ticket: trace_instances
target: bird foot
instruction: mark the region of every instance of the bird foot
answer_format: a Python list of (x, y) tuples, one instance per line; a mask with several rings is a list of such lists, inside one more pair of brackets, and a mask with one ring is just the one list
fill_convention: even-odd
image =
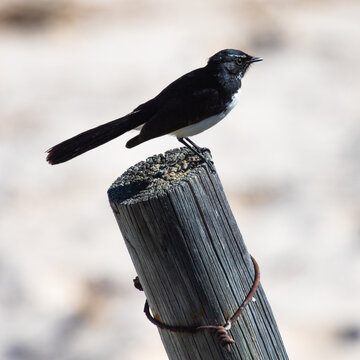
[(209, 159), (208, 159), (206, 155), (202, 155), (205, 153), (210, 153), (209, 149), (204, 147), (200, 147), (190, 140), (191, 139), (185, 138), (178, 138), (178, 140), (188, 148), (201, 159), (207, 164), (212, 174), (216, 172), (213, 161)]

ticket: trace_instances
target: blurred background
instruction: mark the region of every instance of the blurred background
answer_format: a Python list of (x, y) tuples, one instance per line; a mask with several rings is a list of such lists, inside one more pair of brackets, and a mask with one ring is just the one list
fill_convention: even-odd
[(45, 162), (45, 149), (82, 131), (123, 115), (155, 95), (169, 83), (186, 72), (205, 65), (209, 56), (224, 48), (238, 48), (265, 60), (253, 66), (244, 79), (240, 104), (217, 126), (193, 139), (200, 145), (210, 147), (227, 195), (249, 250), (261, 265), (263, 284), (291, 359), (353, 359), (360, 358), (360, 85), (360, 2), (356, 0), (275, 0), (271, 1), (237, 0), (171, 1), (162, 0), (0, 0), (0, 341), (0, 358), (8, 360), (63, 360), (167, 359), (156, 329), (143, 315), (144, 295), (133, 288), (132, 281), (135, 273), (108, 202), (106, 192), (111, 183), (131, 165), (149, 156), (179, 146), (173, 137), (158, 138), (130, 150), (124, 148), (129, 134), (67, 163), (52, 167)]

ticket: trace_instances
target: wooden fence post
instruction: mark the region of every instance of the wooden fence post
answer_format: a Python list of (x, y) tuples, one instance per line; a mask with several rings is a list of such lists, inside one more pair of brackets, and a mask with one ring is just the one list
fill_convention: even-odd
[[(156, 155), (128, 169), (108, 190), (110, 203), (155, 319), (174, 326), (223, 325), (236, 311), (251, 289), (254, 279), (254, 267), (226, 198), (220, 181), (216, 173), (212, 173), (186, 148), (170, 150), (163, 155)], [(228, 333), (235, 341), (230, 350), (220, 346), (211, 331), (201, 331), (194, 333), (181, 333), (158, 329), (170, 360), (267, 359), (288, 359), (286, 352), (269, 304), (261, 284), (252, 300)]]

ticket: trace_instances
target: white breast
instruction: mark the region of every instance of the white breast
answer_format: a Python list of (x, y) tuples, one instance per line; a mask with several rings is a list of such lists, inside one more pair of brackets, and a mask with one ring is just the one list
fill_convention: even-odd
[(232, 97), (231, 101), (228, 105), (225, 111), (205, 119), (197, 123), (184, 127), (173, 132), (171, 134), (177, 136), (175, 137), (180, 138), (189, 137), (198, 134), (204, 131), (218, 123), (221, 120), (233, 109), (238, 102), (240, 93), (240, 88)]

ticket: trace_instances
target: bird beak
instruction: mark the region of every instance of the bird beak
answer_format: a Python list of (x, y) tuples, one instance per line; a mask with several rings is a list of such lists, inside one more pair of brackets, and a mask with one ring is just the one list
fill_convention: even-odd
[(250, 64), (251, 63), (262, 61), (263, 59), (259, 57), (252, 57), (251, 59), (246, 62)]

